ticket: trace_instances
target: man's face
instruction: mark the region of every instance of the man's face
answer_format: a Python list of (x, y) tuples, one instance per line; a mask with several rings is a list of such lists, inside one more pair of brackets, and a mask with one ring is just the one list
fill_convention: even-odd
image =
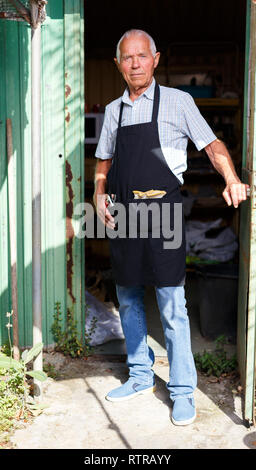
[(160, 53), (156, 53), (156, 57), (153, 57), (150, 47), (149, 39), (146, 36), (134, 34), (123, 40), (120, 45), (120, 63), (115, 59), (116, 64), (124, 79), (127, 83), (130, 91), (142, 88), (147, 88), (150, 84), (153, 76), (154, 70), (157, 66), (159, 61)]

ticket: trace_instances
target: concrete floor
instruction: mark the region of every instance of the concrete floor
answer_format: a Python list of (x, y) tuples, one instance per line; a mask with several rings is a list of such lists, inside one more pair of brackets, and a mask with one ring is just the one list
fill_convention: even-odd
[[(146, 307), (148, 318), (148, 342), (153, 348), (157, 357), (154, 366), (157, 388), (154, 394), (140, 396), (122, 403), (113, 403), (104, 399), (108, 391), (126, 381), (128, 377), (128, 371), (125, 361), (125, 346), (124, 341), (112, 341), (97, 348), (94, 355), (87, 360), (67, 358), (58, 353), (44, 353), (45, 361), (53, 364), (60, 375), (56, 380), (49, 378), (43, 385), (43, 403), (48, 405), (41, 415), (35, 418), (32, 424), (24, 424), (12, 434), (11, 444), (18, 449), (202, 449), (256, 449), (256, 435), (255, 428), (247, 428), (242, 414), (243, 400), (237, 376), (220, 378), (208, 377), (198, 373), (198, 385), (195, 391), (197, 418), (191, 425), (183, 427), (173, 425), (170, 419), (171, 413), (171, 404), (166, 387), (169, 373), (169, 366), (164, 345), (164, 340), (158, 313), (152, 289), (147, 289), (146, 300)], [(215, 343), (202, 337), (195, 297), (188, 292), (188, 309), (190, 320), (193, 352), (214, 349)], [(234, 352), (236, 345), (230, 345), (230, 353)], [(189, 286), (193, 291), (193, 282)]]
[(157, 358), (154, 367), (157, 389), (154, 393), (116, 404), (105, 400), (105, 396), (110, 389), (118, 386), (126, 380), (128, 373), (126, 364), (117, 360), (108, 360), (109, 355), (93, 357), (88, 360), (67, 358), (57, 353), (45, 354), (43, 359), (53, 364), (61, 372), (58, 380), (48, 379), (43, 385), (43, 403), (47, 405), (42, 414), (35, 418), (32, 424), (23, 424), (12, 434), (11, 443), (17, 449), (217, 449), (256, 449), (256, 433), (254, 428), (248, 429), (242, 419), (242, 400), (239, 392), (236, 379), (224, 378), (219, 382), (212, 378), (207, 378), (198, 373), (198, 385), (195, 391), (195, 398), (197, 409), (197, 418), (190, 426), (174, 426), (170, 420), (171, 412), (170, 400), (165, 385), (168, 378), (169, 370), (167, 358)]

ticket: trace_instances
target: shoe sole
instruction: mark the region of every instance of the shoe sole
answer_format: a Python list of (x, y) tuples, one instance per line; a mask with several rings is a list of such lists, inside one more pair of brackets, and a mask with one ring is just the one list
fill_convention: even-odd
[(116, 402), (128, 400), (134, 398), (139, 395), (144, 395), (148, 393), (153, 393), (156, 389), (156, 385), (153, 386), (144, 390), (142, 390), (130, 395), (122, 397), (115, 397), (105, 396), (105, 399), (109, 401)]
[(172, 423), (178, 426), (182, 426), (187, 425), (193, 423), (196, 418), (196, 413), (193, 417), (187, 420), (177, 421), (172, 417), (171, 418)]

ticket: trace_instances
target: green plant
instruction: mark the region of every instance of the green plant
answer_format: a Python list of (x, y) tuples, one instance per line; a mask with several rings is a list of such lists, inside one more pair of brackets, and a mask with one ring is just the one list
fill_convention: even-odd
[(237, 368), (237, 361), (235, 353), (231, 358), (227, 358), (227, 353), (224, 348), (224, 345), (229, 343), (224, 335), (220, 335), (215, 341), (216, 345), (214, 352), (208, 352), (204, 350), (203, 354), (198, 353), (194, 354), (195, 365), (198, 370), (206, 374), (207, 376), (212, 375), (219, 377), (224, 373), (228, 373), (231, 372)]
[(43, 344), (39, 343), (29, 350), (26, 350), (22, 353), (20, 361), (14, 359), (10, 356), (6, 356), (5, 354), (1, 353), (0, 358), (0, 368), (8, 370), (13, 369), (16, 371), (16, 375), (19, 374), (25, 383), (26, 375), (28, 375), (40, 381), (43, 381), (47, 379), (47, 375), (41, 371), (31, 371), (27, 369), (27, 364), (35, 358), (39, 353), (42, 350)]
[(10, 342), (6, 343), (8, 342), (5, 343), (1, 346), (0, 351), (6, 355), (9, 356), (11, 355), (11, 349), (9, 343)]
[(67, 316), (67, 321), (65, 330), (63, 332), (61, 326), (62, 318), (60, 302), (56, 302), (54, 309), (55, 311), (53, 316), (54, 320), (51, 330), (56, 343), (55, 350), (61, 352), (65, 355), (70, 355), (71, 357), (75, 357), (80, 356), (83, 351), (83, 347), (78, 339), (78, 335), (76, 323), (77, 323), (73, 318), (72, 313), (68, 309)]
[(29, 397), (29, 386), (27, 380), (27, 375), (41, 381), (46, 380), (47, 376), (43, 371), (32, 371), (27, 368), (29, 363), (39, 354), (42, 349), (43, 345), (42, 343), (37, 344), (29, 350), (24, 350), (19, 361), (13, 358), (13, 350), (10, 329), (12, 328), (11, 319), (12, 313), (7, 312), (6, 317), (8, 318), (8, 322), (6, 326), (8, 330), (8, 334), (9, 346), (5, 345), (1, 348), (0, 355), (0, 432), (8, 431), (12, 426), (15, 418), (26, 417), (28, 411), (31, 411), (30, 407), (42, 407), (34, 403), (32, 397)]
[(22, 407), (22, 400), (17, 394), (13, 393), (8, 393), (8, 389), (5, 390), (1, 387), (0, 398), (0, 433), (8, 431), (13, 425), (15, 419), (18, 415)]
[[(85, 328), (85, 345), (83, 346), (81, 342), (78, 340), (77, 323), (74, 319), (72, 314), (69, 309), (67, 312), (67, 318), (66, 327), (63, 332), (61, 327), (62, 321), (61, 305), (60, 302), (55, 302), (54, 313), (54, 320), (51, 329), (54, 339), (56, 343), (55, 350), (61, 352), (65, 355), (69, 355), (72, 357), (78, 357), (83, 354), (87, 356), (93, 352), (93, 348), (90, 344), (90, 340), (93, 333), (96, 327), (97, 319), (96, 317), (93, 317), (90, 327), (88, 331)], [(86, 310), (87, 312), (89, 307), (86, 303)]]
[(48, 362), (43, 361), (43, 369), (47, 374), (47, 376), (53, 378), (53, 379), (57, 379), (59, 376), (59, 372), (55, 369), (54, 365)]

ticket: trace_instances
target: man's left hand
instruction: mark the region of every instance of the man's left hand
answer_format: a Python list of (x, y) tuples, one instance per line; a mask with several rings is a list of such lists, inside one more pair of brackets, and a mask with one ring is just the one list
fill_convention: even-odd
[(229, 206), (233, 204), (235, 208), (237, 208), (239, 204), (243, 201), (247, 199), (247, 190), (250, 186), (239, 181), (240, 182), (232, 182), (227, 184), (222, 194), (224, 198)]

